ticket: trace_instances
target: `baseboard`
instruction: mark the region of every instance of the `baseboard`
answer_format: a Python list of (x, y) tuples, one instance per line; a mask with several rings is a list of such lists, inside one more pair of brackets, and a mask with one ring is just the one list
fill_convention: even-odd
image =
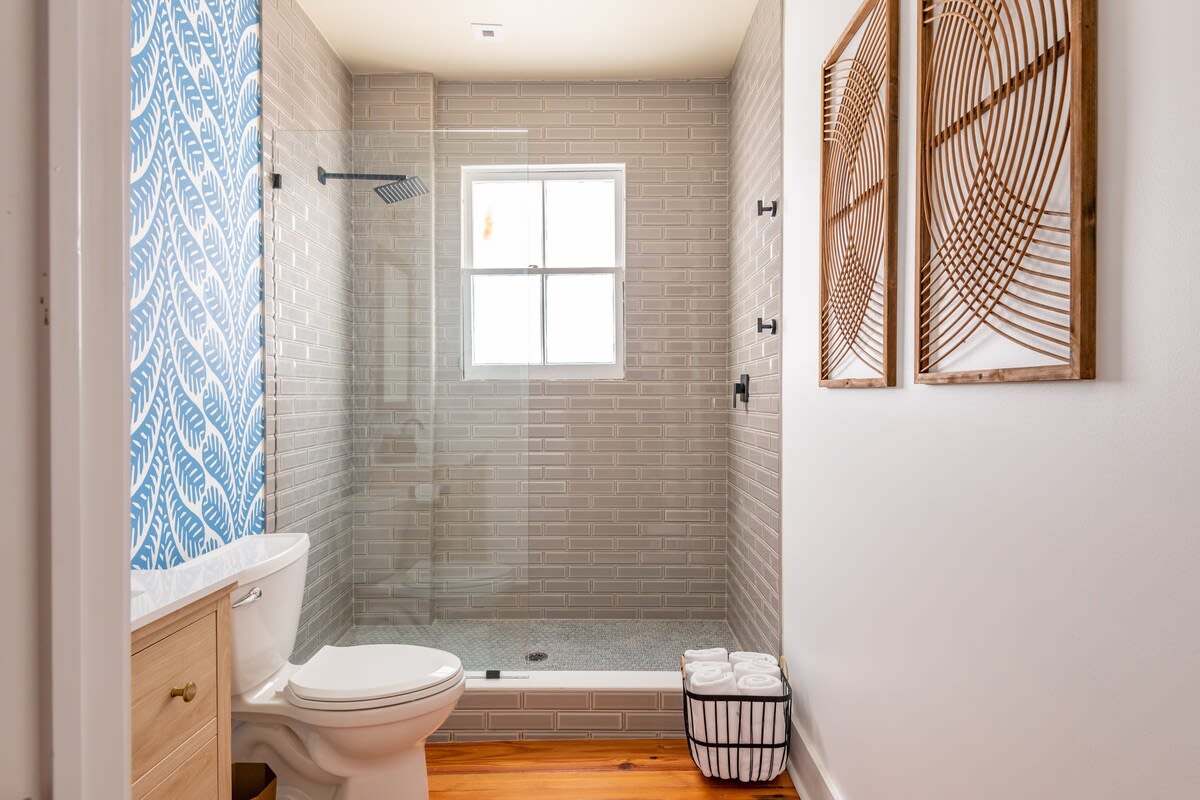
[(802, 800), (843, 800), (841, 794), (834, 789), (825, 769), (811, 747), (800, 727), (793, 721), (791, 744), (788, 767), (788, 771)]

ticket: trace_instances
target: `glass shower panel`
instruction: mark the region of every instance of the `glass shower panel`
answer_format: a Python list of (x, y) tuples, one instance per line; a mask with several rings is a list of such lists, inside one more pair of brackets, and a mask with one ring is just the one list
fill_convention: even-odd
[[(520, 171), (527, 165), (526, 133), (507, 131), (431, 132), (288, 132), (278, 132), (272, 145), (273, 169), (282, 179), (274, 191), (273, 268), (283, 279), (300, 259), (319, 263), (343, 286), (351, 310), (338, 335), (349, 347), (328, 351), (323, 316), (330, 300), (328, 283), (307, 282), (304, 275), (274, 282), (279, 323), (290, 332), (279, 346), (310, 355), (317, 367), (302, 380), (327, 387), (327, 425), (308, 424), (288, 434), (314, 451), (330, 436), (345, 442), (350, 473), (341, 500), (353, 517), (348, 560), (353, 628), (338, 638), (341, 644), (406, 643), (440, 647), (460, 655), (469, 670), (521, 669), (529, 647), (530, 427), (534, 421), (526, 368), (511, 365), (500, 379), (466, 380), (465, 298), (472, 285), (462, 269), (465, 236), (491, 241), (501, 214), (493, 217), (489, 231), (464, 212), (462, 167), (500, 164)], [(533, 246), (532, 228), (515, 207), (506, 207), (504, 252), (511, 258)], [(516, 307), (502, 292), (484, 287), (485, 305)], [(300, 462), (307, 454), (302, 445), (289, 458)], [(319, 573), (309, 578), (310, 591), (326, 577)]]
[(353, 282), (355, 291), (353, 412), (355, 480), (354, 613), (358, 634), (373, 634), (365, 640), (423, 644), (418, 634), (434, 620), (432, 561), (433, 448), (434, 374), (433, 257), (435, 242), (434, 197), (432, 192), (390, 203), (374, 189), (389, 182), (419, 178), (427, 188), (432, 187), (432, 135), (428, 132), (386, 132), (354, 132), (351, 161), (326, 168), (355, 175), (388, 176), (369, 179), (349, 178), (353, 234)]
[[(531, 293), (527, 276), (512, 273), (540, 260), (541, 216), (533, 212), (532, 193), (527, 184), (492, 185), (470, 171), (471, 167), (504, 167), (504, 174), (520, 176), (529, 167), (526, 131), (436, 131), (434, 141), (436, 213), (435, 270), (435, 349), (434, 436), (433, 573), (435, 615), (447, 649), (468, 653), (467, 663), (475, 669), (524, 669), (531, 644), (529, 588), (531, 515), (529, 489), (531, 478), (531, 425), (535, 422), (527, 364), (540, 362), (540, 290)], [(476, 365), (505, 365), (499, 376), (467, 379), (470, 360)], [(510, 274), (466, 274), (465, 266)], [(463, 202), (467, 190), (472, 190), (472, 203)], [(467, 262), (467, 248), (473, 249), (474, 260)]]
[(351, 278), (353, 239), (349, 184), (322, 186), (317, 178), (317, 165), (346, 162), (353, 150), (352, 136), (344, 130), (301, 134), (281, 134), (264, 148), (270, 171), (287, 178), (264, 195), (264, 307), (267, 432), (266, 436), (268, 530), (306, 532), (310, 538), (310, 552), (295, 658), (303, 662), (324, 645), (335, 643), (353, 625), (352, 578), (355, 468), (353, 463), (352, 392), (354, 295)]

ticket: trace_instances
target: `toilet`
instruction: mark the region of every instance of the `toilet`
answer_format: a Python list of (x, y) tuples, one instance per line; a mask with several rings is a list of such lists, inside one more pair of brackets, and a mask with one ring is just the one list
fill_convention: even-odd
[(242, 569), (232, 600), (232, 746), (234, 762), (267, 762), (279, 778), (278, 800), (427, 800), (428, 788), (424, 749), (426, 739), (447, 719), (465, 690), (465, 673), (457, 656), (437, 649), (399, 644), (381, 644), (347, 647), (325, 646), (303, 665), (288, 662), (297, 634), (309, 546), (307, 534), (271, 534), (272, 555)]

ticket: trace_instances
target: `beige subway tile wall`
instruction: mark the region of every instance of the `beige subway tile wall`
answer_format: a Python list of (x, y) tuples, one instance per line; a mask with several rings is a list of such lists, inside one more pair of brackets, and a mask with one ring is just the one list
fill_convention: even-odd
[[(495, 127), (527, 129), (527, 144), (478, 138), (452, 142), (439, 156), (436, 265), (438, 395), (455, 400), (438, 419), (436, 484), (442, 492), (434, 507), (435, 568), (447, 576), (446, 590), (434, 599), (442, 619), (489, 617), (719, 619), (725, 618), (728, 316), (728, 82), (721, 80), (665, 82), (438, 83), (434, 124), (439, 129)], [(460, 164), (501, 162), (525, 157), (530, 164), (623, 163), (626, 167), (625, 379), (619, 380), (480, 382), (462, 380), (460, 277)]]
[(748, 407), (730, 411), (728, 488), (729, 620), (732, 631), (742, 647), (779, 653), (781, 646), (780, 391), (780, 346), (783, 336), (757, 332), (757, 318), (780, 321), (782, 269), (782, 217), (757, 216), (757, 201), (782, 200), (782, 0), (760, 0), (730, 77), (731, 114), (730, 307), (731, 378), (745, 373), (751, 375), (751, 399)]
[[(352, 448), (350, 433), (352, 330), (350, 195), (343, 187), (320, 188), (310, 167), (319, 160), (347, 161), (351, 150), (351, 75), (294, 0), (264, 0), (262, 11), (264, 210), (264, 324), (265, 328), (267, 531), (306, 531), (312, 538), (296, 655), (301, 661), (322, 645), (335, 640), (351, 626)], [(273, 192), (268, 177), (277, 169), (285, 174), (285, 191)]]

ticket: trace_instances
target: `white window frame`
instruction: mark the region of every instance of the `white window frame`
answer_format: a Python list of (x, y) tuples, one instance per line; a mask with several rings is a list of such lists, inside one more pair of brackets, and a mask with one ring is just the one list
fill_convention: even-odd
[[(621, 164), (595, 164), (591, 165), (471, 166), (462, 168), (461, 215), (461, 274), (460, 293), (462, 308), (463, 373), (466, 380), (553, 380), (624, 379), (625, 357), (624, 307), (624, 277), (626, 262), (625, 185), (625, 166)], [(614, 220), (616, 266), (609, 268), (545, 268), (543, 264), (509, 269), (475, 269), (473, 254), (473, 182), (479, 180), (543, 181), (592, 179), (611, 178), (615, 183)], [(553, 364), (477, 365), (473, 363), (473, 338), (472, 277), (476, 275), (535, 275), (542, 278), (541, 310), (543, 362), (546, 354), (547, 294), (545, 277), (557, 275), (608, 274), (614, 277), (614, 342), (615, 364)], [(543, 217), (545, 213), (545, 197), (543, 188)], [(546, 227), (543, 221), (543, 248)]]

